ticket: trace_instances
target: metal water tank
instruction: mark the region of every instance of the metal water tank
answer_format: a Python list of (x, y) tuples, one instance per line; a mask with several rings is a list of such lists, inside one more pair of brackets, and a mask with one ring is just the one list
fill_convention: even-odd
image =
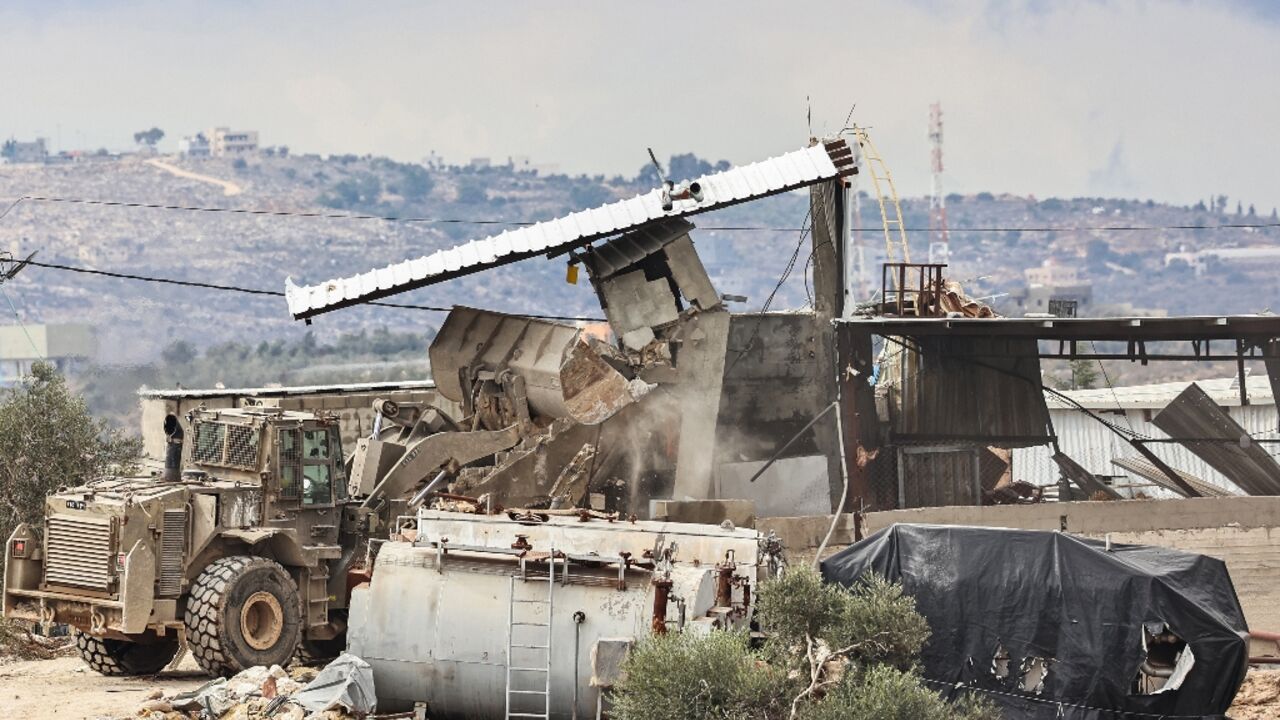
[(512, 518), (421, 510), (409, 541), (388, 542), (379, 550), (371, 582), (352, 592), (348, 650), (373, 666), (379, 712), (406, 710), (425, 700), (432, 718), (502, 718), (507, 711), (560, 718), (592, 718), (629, 644), (651, 632), (703, 631), (748, 623), (760, 564), (757, 532), (706, 525), (648, 522), (614, 522), (554, 517), (533, 525)]

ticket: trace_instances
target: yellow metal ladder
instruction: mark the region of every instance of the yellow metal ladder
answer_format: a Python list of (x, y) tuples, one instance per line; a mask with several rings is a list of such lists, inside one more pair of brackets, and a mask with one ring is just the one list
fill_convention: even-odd
[(877, 201), (879, 205), (886, 245), (886, 263), (910, 262), (909, 248), (898, 194), (889, 169), (870, 138), (865, 128), (855, 127), (853, 133), (862, 151), (866, 173), (870, 176)]

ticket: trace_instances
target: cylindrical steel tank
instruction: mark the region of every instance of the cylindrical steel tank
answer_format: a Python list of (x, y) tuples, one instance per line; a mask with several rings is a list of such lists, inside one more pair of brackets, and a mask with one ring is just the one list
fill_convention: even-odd
[[(532, 527), (502, 517), (462, 515), (423, 510), (414, 542), (387, 542), (379, 552), (371, 582), (353, 591), (348, 650), (373, 666), (379, 711), (409, 710), (416, 701), (427, 701), (431, 718), (502, 718), (512, 689), (512, 712), (542, 713), (549, 706), (550, 717), (566, 720), (577, 718), (594, 718), (600, 685), (611, 685), (611, 656), (653, 630), (655, 614), (664, 614), (666, 631), (706, 631), (715, 626), (748, 623), (751, 609), (737, 600), (753, 596), (739, 591), (730, 607), (718, 607), (717, 579), (731, 567), (742, 585), (754, 586), (758, 543), (754, 531), (665, 523), (615, 523), (556, 518)], [(655, 608), (655, 577), (671, 581), (664, 607)], [(548, 601), (548, 553), (555, 549), (557, 579)], [(657, 546), (661, 558), (670, 551), (675, 560), (658, 566), (642, 557)]]

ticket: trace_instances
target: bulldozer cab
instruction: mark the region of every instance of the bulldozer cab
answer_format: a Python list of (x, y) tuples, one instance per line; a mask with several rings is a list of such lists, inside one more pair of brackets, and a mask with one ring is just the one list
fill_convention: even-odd
[(190, 418), (193, 438), (188, 468), (213, 478), (261, 485), (267, 506), (265, 515), (270, 518), (301, 511), (330, 509), (346, 499), (346, 478), (342, 445), (336, 418), (321, 414), (296, 412), (270, 408), (243, 408), (226, 410), (195, 410)]

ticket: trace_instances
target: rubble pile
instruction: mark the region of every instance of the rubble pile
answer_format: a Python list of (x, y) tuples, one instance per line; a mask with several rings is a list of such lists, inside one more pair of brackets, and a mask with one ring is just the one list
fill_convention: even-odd
[(286, 670), (278, 665), (252, 667), (230, 678), (217, 678), (194, 690), (166, 697), (159, 689), (140, 704), (129, 720), (302, 720), (349, 720), (367, 717), (376, 707), (372, 689), (372, 674), (368, 665), (358, 658), (344, 654), (323, 670), (301, 667)]
[(46, 660), (75, 654), (75, 642), (70, 636), (58, 637), (48, 637), (32, 633), (29, 625), (22, 623), (0, 619), (0, 663), (25, 660)]
[(1280, 671), (1274, 670), (1254, 670), (1248, 673), (1228, 712), (1228, 716), (1234, 720), (1270, 720), (1280, 716)]

